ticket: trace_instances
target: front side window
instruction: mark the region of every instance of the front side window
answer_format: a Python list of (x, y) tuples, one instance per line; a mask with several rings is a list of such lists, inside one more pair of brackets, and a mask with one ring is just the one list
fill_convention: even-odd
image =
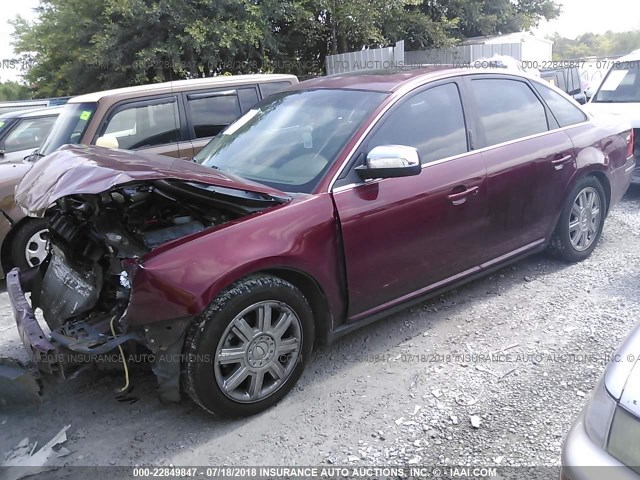
[(333, 163), (339, 153), (358, 128), (387, 95), (386, 93), (350, 90), (335, 90), (321, 89), (279, 93), (260, 103), (240, 118), (214, 139), (196, 155), (195, 160), (205, 165), (288, 192), (312, 192), (326, 171)]
[(561, 95), (544, 85), (543, 84), (535, 83), (535, 88), (542, 97), (560, 126), (563, 127), (583, 122), (587, 119), (585, 113), (579, 108)]
[(423, 164), (467, 152), (468, 148), (465, 121), (460, 96), (456, 84), (452, 83), (432, 88), (416, 94), (406, 99), (398, 108), (394, 110), (384, 119), (382, 124), (367, 143), (368, 150), (381, 145), (403, 145), (417, 148)]
[(180, 123), (176, 98), (172, 98), (162, 101), (155, 101), (147, 103), (137, 103), (119, 108), (109, 119), (100, 136), (115, 138), (119, 148), (133, 150), (165, 144), (178, 142), (180, 138)]
[(543, 106), (531, 89), (525, 82), (505, 79), (475, 79), (470, 83), (478, 109), (478, 115), (484, 131), (487, 146), (493, 145), (540, 133), (548, 130), (546, 114)]
[(187, 96), (187, 106), (193, 126), (195, 138), (202, 138), (215, 136), (241, 115), (238, 97), (234, 91), (230, 94), (193, 94)]
[(612, 68), (604, 79), (592, 102), (597, 103), (611, 103), (640, 102), (640, 70), (635, 62), (621, 62), (620, 66)]
[(63, 111), (58, 117), (50, 133), (47, 137), (39, 151), (40, 156), (48, 155), (62, 146), (66, 144), (78, 144), (82, 139), (90, 120), (95, 112), (98, 103), (92, 102), (86, 103), (70, 103), (65, 106)]
[(55, 116), (20, 120), (6, 136), (2, 150), (8, 153), (18, 151), (30, 149), (37, 149), (49, 133), (56, 119)]

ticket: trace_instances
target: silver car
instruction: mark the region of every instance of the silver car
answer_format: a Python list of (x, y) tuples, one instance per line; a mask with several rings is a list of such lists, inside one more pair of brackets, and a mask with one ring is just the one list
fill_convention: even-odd
[(16, 111), (0, 115), (0, 162), (4, 163), (21, 161), (39, 147), (42, 141), (47, 137), (63, 107), (50, 107)]
[(640, 324), (638, 324), (625, 340), (609, 363), (590, 400), (577, 419), (566, 438), (562, 454), (562, 480), (615, 480), (619, 479), (632, 480), (640, 480)]

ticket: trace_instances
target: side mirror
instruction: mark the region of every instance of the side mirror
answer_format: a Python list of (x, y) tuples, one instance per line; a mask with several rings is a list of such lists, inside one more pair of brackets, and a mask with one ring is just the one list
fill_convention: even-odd
[(398, 145), (375, 146), (367, 155), (366, 160), (366, 165), (360, 166), (355, 169), (359, 176), (363, 179), (370, 179), (389, 178), (419, 175), (422, 169), (418, 151), (413, 147)]
[(109, 135), (105, 135), (98, 138), (97, 139), (95, 145), (100, 147), (116, 149), (119, 148), (119, 144), (118, 140), (115, 136)]

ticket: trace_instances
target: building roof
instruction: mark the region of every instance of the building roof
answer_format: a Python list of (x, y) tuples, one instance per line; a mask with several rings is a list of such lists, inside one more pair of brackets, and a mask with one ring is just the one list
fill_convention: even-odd
[(510, 34), (491, 36), (480, 36), (467, 38), (463, 43), (463, 45), (485, 44), (496, 44), (519, 43), (528, 40), (533, 40), (551, 44), (553, 44), (553, 41), (540, 37), (535, 36), (527, 32), (516, 32)]

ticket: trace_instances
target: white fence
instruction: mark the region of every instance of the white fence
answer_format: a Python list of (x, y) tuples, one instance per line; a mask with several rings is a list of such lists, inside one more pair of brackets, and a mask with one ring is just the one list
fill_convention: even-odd
[(400, 67), (404, 66), (404, 41), (398, 41), (394, 47), (387, 47), (376, 49), (372, 49), (327, 56), (325, 62), (327, 75), (337, 74), (363, 70), (371, 70), (386, 69)]
[(469, 63), (481, 58), (488, 58), (494, 55), (507, 55), (522, 61), (522, 44), (518, 43), (500, 44), (483, 44), (465, 45), (456, 47), (404, 52), (404, 41), (400, 41), (393, 47), (387, 47), (376, 49), (367, 49), (359, 51), (327, 56), (325, 61), (327, 75), (337, 74), (365, 70), (389, 69), (432, 64), (454, 64)]

